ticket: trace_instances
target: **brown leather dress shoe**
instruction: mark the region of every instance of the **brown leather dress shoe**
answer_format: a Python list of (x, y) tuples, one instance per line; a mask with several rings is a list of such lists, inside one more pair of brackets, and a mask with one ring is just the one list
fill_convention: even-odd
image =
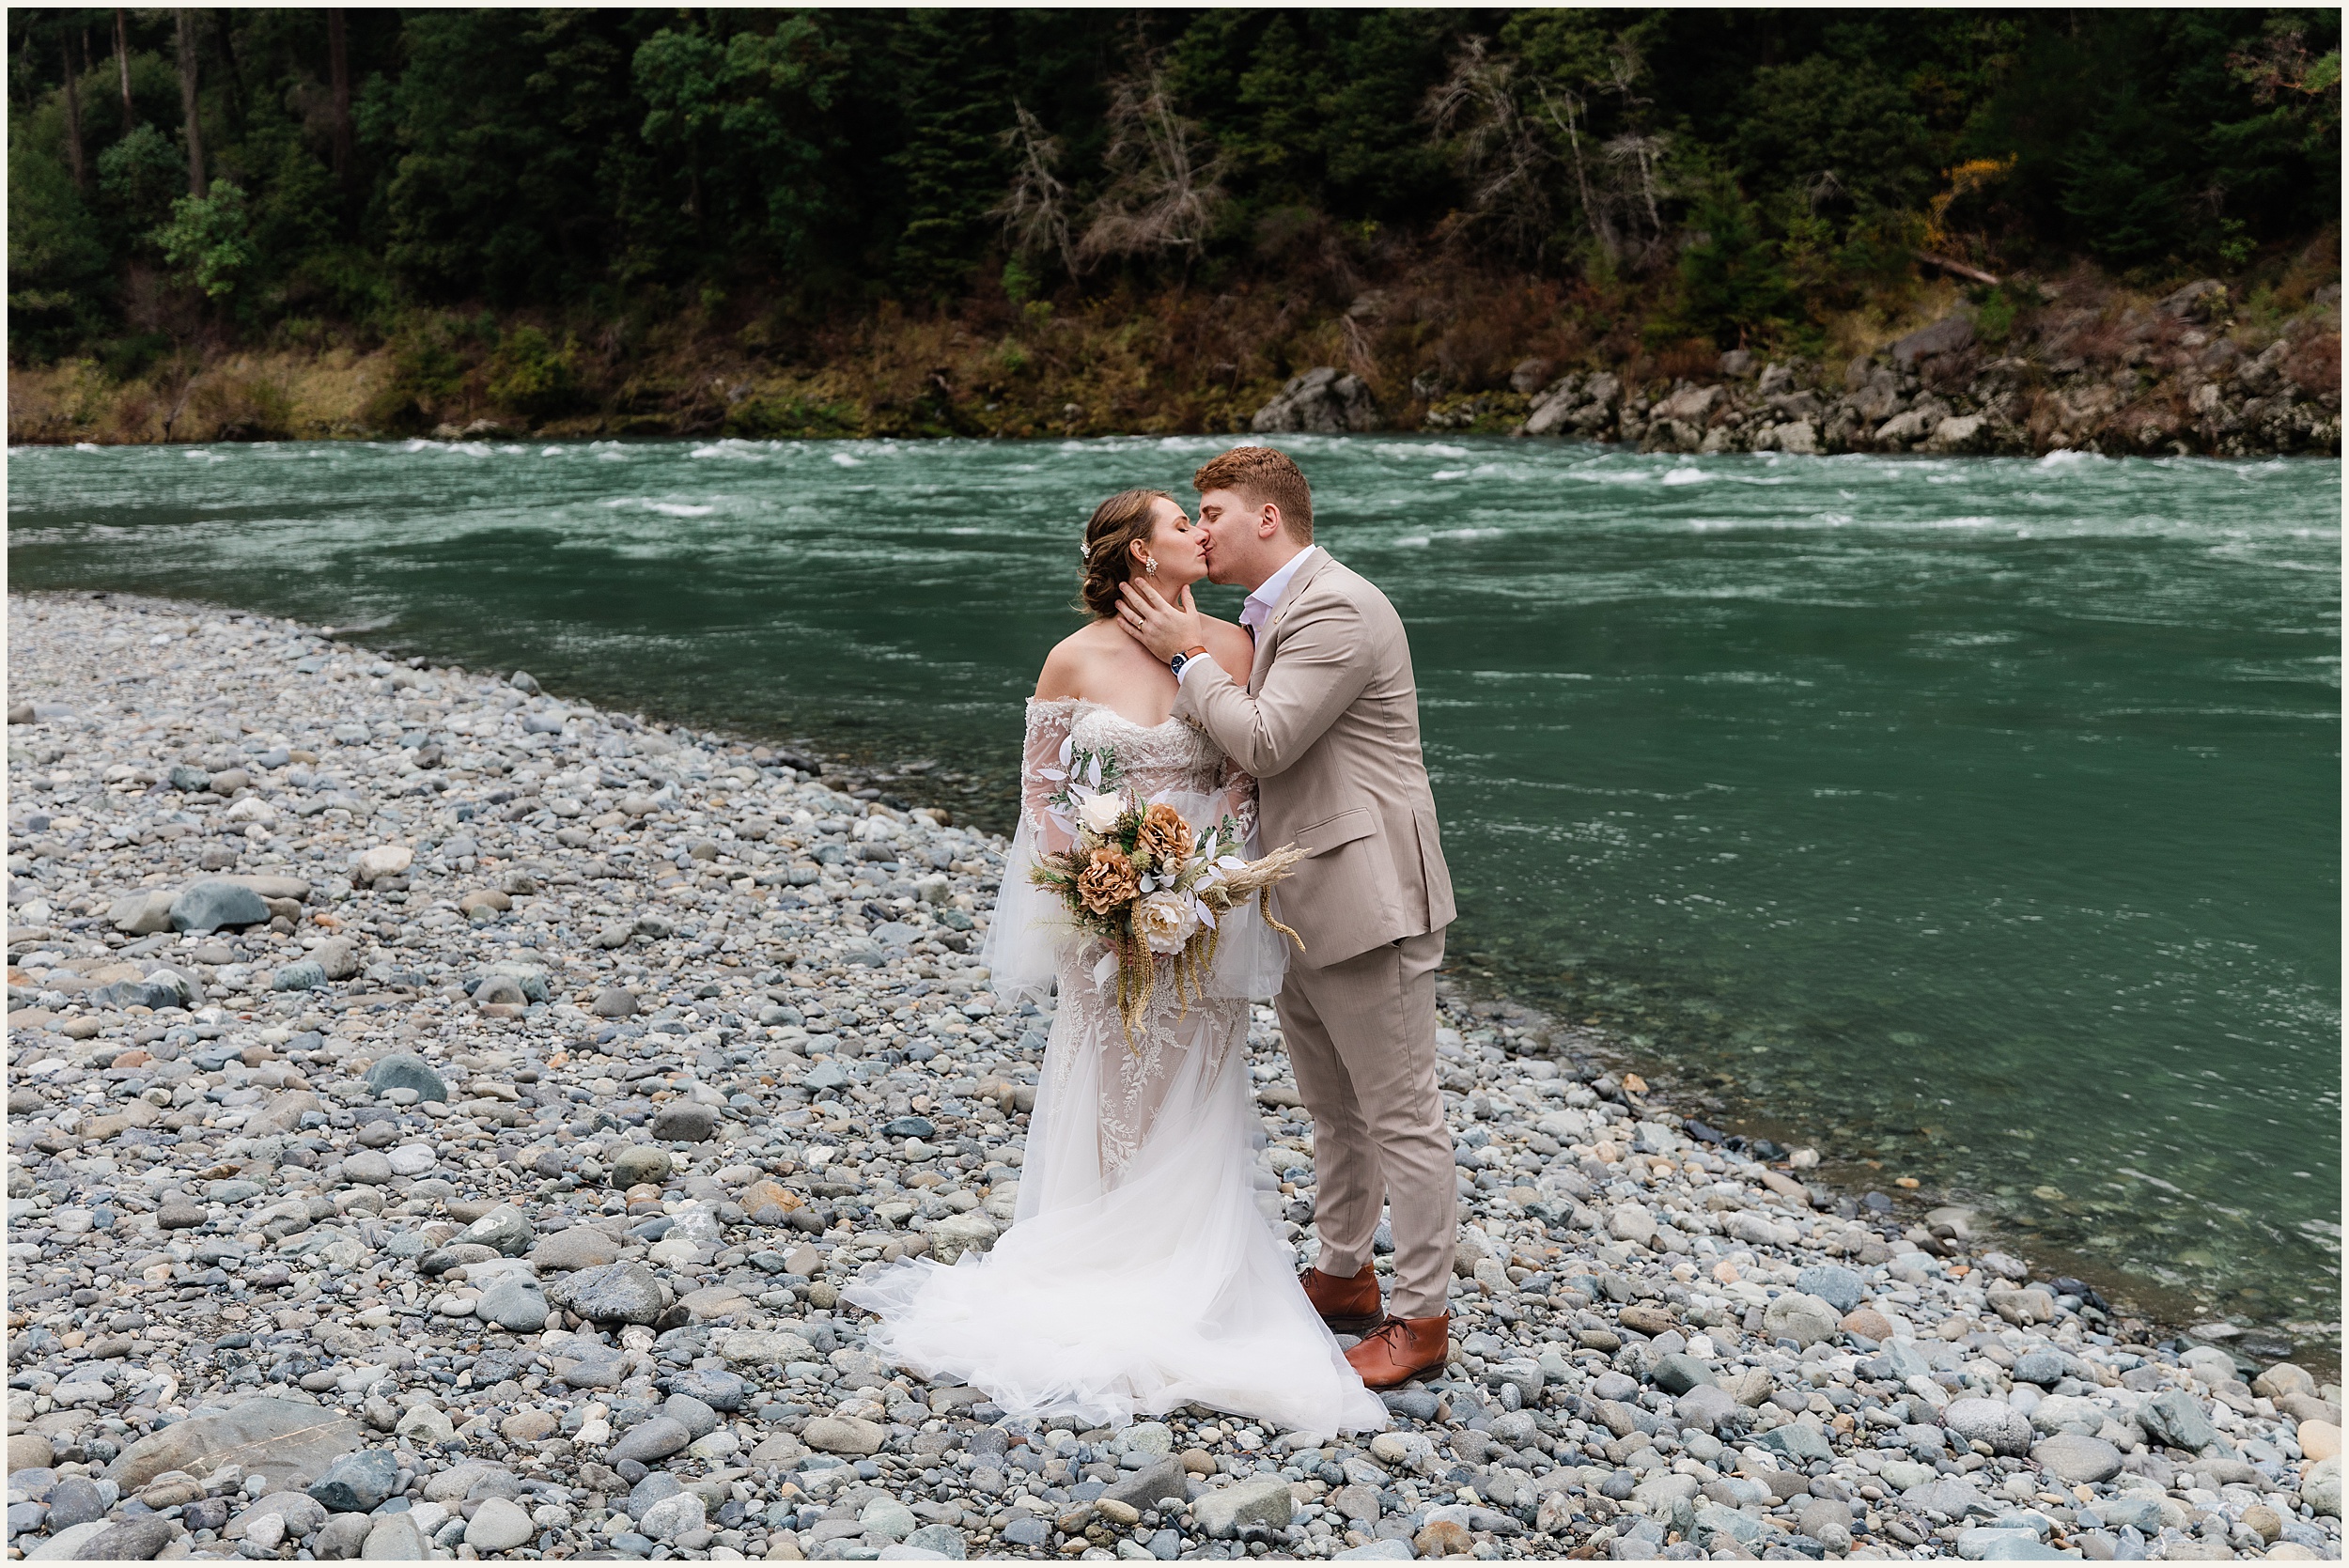
[(1365, 1334), (1384, 1321), (1381, 1295), (1374, 1266), (1366, 1265), (1352, 1278), (1338, 1278), (1310, 1267), (1301, 1274), (1300, 1282), (1309, 1301), (1333, 1333)]
[(1345, 1354), (1368, 1389), (1396, 1388), (1412, 1378), (1443, 1367), (1448, 1359), (1449, 1313), (1427, 1318), (1412, 1319), (1391, 1318)]

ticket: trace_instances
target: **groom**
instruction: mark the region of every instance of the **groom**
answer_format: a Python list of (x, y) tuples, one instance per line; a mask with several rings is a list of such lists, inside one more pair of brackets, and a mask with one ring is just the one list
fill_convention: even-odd
[[(1420, 742), (1414, 675), (1403, 624), (1383, 594), (1314, 544), (1310, 487), (1290, 458), (1268, 447), (1236, 447), (1195, 473), (1209, 580), (1251, 590), (1240, 618), (1256, 645), (1244, 689), (1206, 657), (1204, 631), (1188, 592), (1173, 606), (1139, 579), (1125, 583), (1121, 620), (1131, 636), (1174, 668), (1180, 687), (1174, 712), (1196, 722), (1258, 784), (1262, 843), (1308, 850), (1278, 901), (1305, 945), (1290, 968), (1276, 1006), (1303, 1101), (1315, 1118), (1319, 1265), (1305, 1272), (1305, 1292), (1333, 1330), (1369, 1333), (1346, 1354), (1370, 1388), (1390, 1388), (1446, 1364), (1455, 1226), (1455, 1166), (1435, 1068), (1435, 978), (1455, 908)], [(1383, 1312), (1371, 1252), (1382, 1203), (1391, 1205), (1395, 1248), (1393, 1298)]]

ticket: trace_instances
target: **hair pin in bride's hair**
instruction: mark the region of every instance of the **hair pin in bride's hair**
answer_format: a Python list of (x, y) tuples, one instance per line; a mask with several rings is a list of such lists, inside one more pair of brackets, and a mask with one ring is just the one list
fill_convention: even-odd
[(1080, 551), (1081, 561), (1089, 562), (1090, 551), (1094, 545), (1090, 540), (1081, 544)]

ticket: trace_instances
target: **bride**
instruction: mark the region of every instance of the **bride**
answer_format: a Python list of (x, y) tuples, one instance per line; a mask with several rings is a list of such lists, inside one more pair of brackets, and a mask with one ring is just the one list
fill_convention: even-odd
[[(1300, 1288), (1294, 1259), (1257, 1205), (1252, 1152), (1258, 1141), (1246, 1048), (1250, 999), (1278, 991), (1285, 955), (1253, 907), (1226, 914), (1206, 999), (1160, 984), (1129, 1044), (1116, 1006), (1114, 969), (1100, 939), (1077, 933), (1026, 874), (1034, 858), (1072, 842), (1067, 779), (1100, 767), (1144, 799), (1175, 806), (1197, 831), (1230, 819), (1253, 833), (1255, 787), (1200, 730), (1172, 717), (1177, 680), (1116, 624), (1120, 584), (1135, 574), (1177, 601), (1206, 575), (1205, 537), (1169, 494), (1134, 489), (1102, 502), (1084, 530), (1082, 602), (1096, 619), (1051, 650), (1027, 709), (1021, 813), (985, 952), (999, 996), (1042, 998), (1056, 981), (1060, 1001), (1040, 1076), (1013, 1225), (986, 1256), (968, 1252), (952, 1267), (909, 1259), (856, 1281), (845, 1296), (882, 1319), (870, 1337), (873, 1349), (926, 1376), (954, 1375), (982, 1389), (1011, 1416), (1113, 1426), (1194, 1404), (1321, 1436), (1386, 1426), (1386, 1409), (1363, 1386)], [(1253, 649), (1240, 627), (1207, 619), (1207, 655), (1244, 682)]]

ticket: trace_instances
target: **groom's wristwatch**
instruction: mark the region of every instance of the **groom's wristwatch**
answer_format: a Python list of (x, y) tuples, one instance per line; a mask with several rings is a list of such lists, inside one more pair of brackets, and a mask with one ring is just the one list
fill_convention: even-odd
[(1209, 650), (1204, 645), (1194, 645), (1184, 649), (1173, 656), (1170, 661), (1170, 667), (1179, 681), (1187, 665), (1194, 659), (1206, 656)]

